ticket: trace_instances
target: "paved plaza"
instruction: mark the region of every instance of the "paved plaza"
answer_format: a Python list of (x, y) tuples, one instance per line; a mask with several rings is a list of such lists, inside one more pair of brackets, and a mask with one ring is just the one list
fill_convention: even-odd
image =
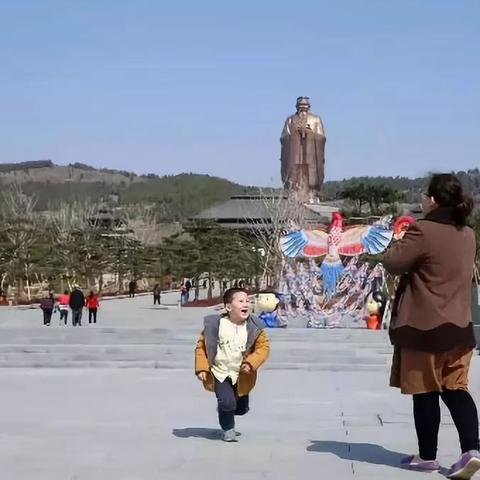
[[(60, 327), (56, 316), (51, 327), (43, 327), (40, 310), (0, 309), (0, 466), (1, 478), (7, 480), (69, 480), (254, 479), (404, 479), (424, 478), (425, 474), (406, 471), (398, 468), (402, 455), (416, 451), (410, 399), (387, 387), (391, 350), (385, 332), (358, 330), (311, 330), (300, 328), (269, 330), (273, 352), (269, 361), (259, 375), (259, 382), (251, 398), (251, 412), (236, 422), (240, 435), (238, 444), (225, 444), (219, 440), (214, 396), (204, 391), (193, 374), (193, 347), (204, 316), (213, 310), (153, 306), (151, 296), (102, 302), (98, 325), (90, 326), (84, 317), (82, 328)], [(443, 466), (448, 467), (459, 455), (455, 429), (448, 414), (444, 411), (440, 442), (440, 459)], [(471, 376), (473, 396), (480, 401), (479, 359), (475, 357)], [(164, 296), (165, 303), (175, 304), (178, 294)], [(441, 474), (431, 474), (428, 479), (443, 478)]]

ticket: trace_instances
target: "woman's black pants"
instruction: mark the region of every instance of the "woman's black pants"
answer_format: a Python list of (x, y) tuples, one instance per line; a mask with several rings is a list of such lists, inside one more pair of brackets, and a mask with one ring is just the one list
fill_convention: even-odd
[(479, 428), (477, 408), (469, 392), (464, 390), (444, 390), (442, 393), (438, 392), (432, 392), (413, 395), (413, 405), (415, 425), (418, 439), (420, 457), (424, 460), (436, 460), (438, 441), (438, 436), (441, 418), (439, 398), (441, 398), (449, 410), (453, 421), (458, 432), (462, 453), (472, 450), (479, 450)]

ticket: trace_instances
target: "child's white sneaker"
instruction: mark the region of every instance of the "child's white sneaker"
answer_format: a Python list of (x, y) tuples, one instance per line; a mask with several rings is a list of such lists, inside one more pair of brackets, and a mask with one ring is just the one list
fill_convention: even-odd
[(234, 429), (229, 429), (231, 430), (224, 431), (223, 434), (223, 441), (228, 442), (237, 442), (237, 434)]

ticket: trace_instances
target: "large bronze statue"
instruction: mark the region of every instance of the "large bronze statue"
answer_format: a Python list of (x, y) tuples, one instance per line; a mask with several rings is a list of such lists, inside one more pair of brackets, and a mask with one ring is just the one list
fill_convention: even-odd
[(308, 97), (298, 97), (296, 105), (297, 113), (287, 118), (281, 136), (281, 174), (284, 185), (287, 190), (296, 192), (307, 201), (318, 197), (324, 180), (325, 146), (326, 138), (323, 125), (320, 117), (310, 112), (310, 103)]

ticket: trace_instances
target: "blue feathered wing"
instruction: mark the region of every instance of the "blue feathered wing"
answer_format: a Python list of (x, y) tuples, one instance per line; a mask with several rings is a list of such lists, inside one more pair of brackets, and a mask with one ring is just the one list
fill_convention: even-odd
[(346, 256), (354, 256), (364, 253), (373, 254), (373, 255), (381, 253), (388, 247), (393, 237), (393, 231), (380, 225), (373, 225), (371, 226), (362, 226), (354, 227), (343, 232), (341, 240), (338, 246), (338, 254)]

